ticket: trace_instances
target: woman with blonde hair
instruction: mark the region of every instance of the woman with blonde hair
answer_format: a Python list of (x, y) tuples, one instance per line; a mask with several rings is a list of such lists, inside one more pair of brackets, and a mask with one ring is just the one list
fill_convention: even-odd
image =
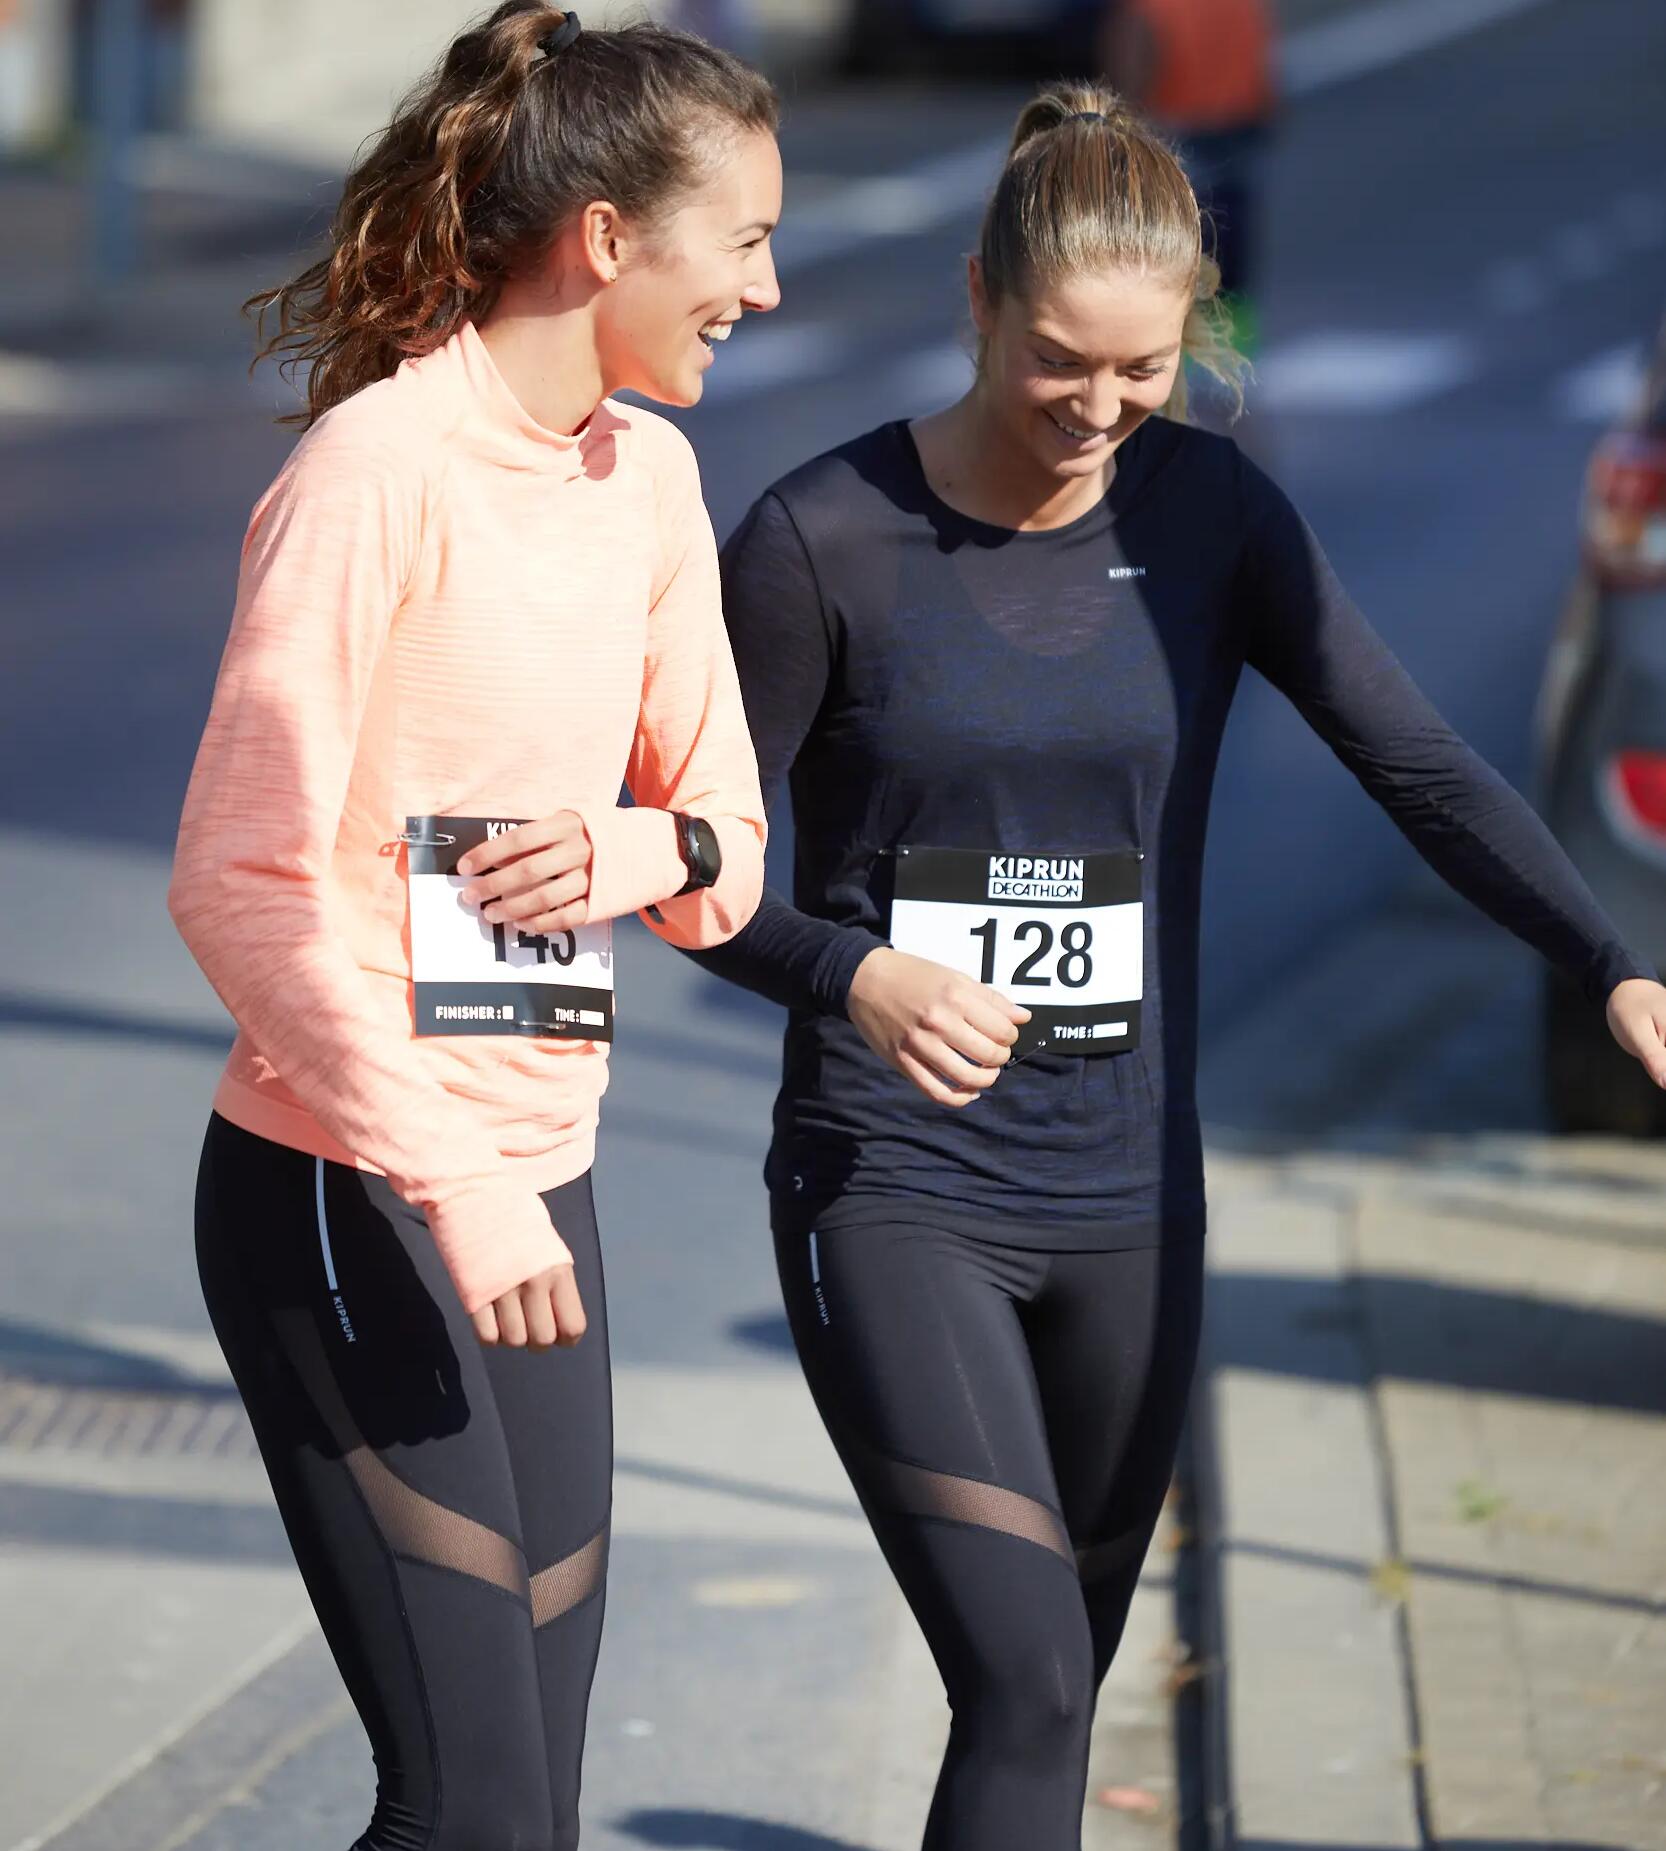
[(1666, 1085), (1666, 990), (1623, 944), (1528, 806), (1445, 725), (1344, 593), (1300, 515), (1230, 439), (1190, 428), (1175, 415), (1188, 358), (1234, 381), (1193, 192), (1170, 150), (1107, 91), (1071, 85), (1024, 108), (969, 271), (978, 373), (961, 401), (913, 423), (890, 422), (795, 470), (759, 499), (724, 552), (725, 610), (767, 795), (786, 778), (797, 828), (793, 902), (769, 893), (744, 931), (700, 962), (790, 1009), (768, 1174), (779, 1275), (809, 1387), (942, 1672), (954, 1720), (924, 1839), (931, 1851), (1072, 1851), (1079, 1846), (1093, 1699), (1117, 1646), (1172, 1467), (1197, 1349), (1205, 1204), (1194, 1084), (1199, 900), (1208, 797), (1228, 708), (1246, 663), (1277, 684), (1448, 882), (1580, 981), (1622, 1042)]
[(602, 1618), (611, 1484), (610, 1390), (600, 1255), (589, 1175), (615, 1002), (609, 921), (639, 910), (674, 945), (714, 945), (746, 922), (761, 890), (764, 810), (720, 610), (716, 551), (690, 447), (668, 421), (612, 397), (620, 389), (686, 407), (741, 315), (777, 304), (769, 241), (782, 194), (774, 92), (756, 73), (698, 40), (651, 26), (587, 32), (573, 12), (512, 0), (459, 37), (349, 176), (327, 255), (271, 298), (278, 350), (308, 364), (306, 433), (251, 518), (229, 642), (181, 825), (171, 904), (182, 933), (238, 1023), (198, 1173), (197, 1246), (205, 1298), (258, 1439), (297, 1561), (375, 1754), (379, 1795), (358, 1851), (555, 1851), (578, 1844), (579, 1761)]

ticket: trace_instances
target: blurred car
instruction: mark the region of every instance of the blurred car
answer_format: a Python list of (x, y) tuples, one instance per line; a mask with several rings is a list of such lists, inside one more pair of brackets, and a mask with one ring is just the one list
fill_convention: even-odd
[[(1541, 791), (1547, 821), (1627, 941), (1659, 967), (1666, 966), (1666, 327), (1663, 322), (1640, 405), (1632, 419), (1602, 436), (1587, 471), (1582, 518), (1582, 561), (1547, 668), (1540, 704)], [(1544, 1059), (1547, 1099), (1553, 1123), (1563, 1131), (1666, 1136), (1666, 1099), (1614, 1044), (1600, 1015), (1562, 979), (1550, 979), (1544, 998)]]
[(1108, 0), (851, 0), (842, 63), (847, 74), (861, 76), (925, 73), (944, 69), (1051, 75), (1087, 75), (1099, 67), (1099, 38), (1104, 27)]

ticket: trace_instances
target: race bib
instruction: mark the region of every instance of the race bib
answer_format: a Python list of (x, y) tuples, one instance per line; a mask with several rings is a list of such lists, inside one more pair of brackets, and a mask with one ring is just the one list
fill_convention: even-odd
[(1077, 856), (1004, 855), (968, 850), (905, 846), (897, 850), (890, 939), (896, 949), (949, 966), (1002, 992), (1031, 1011), (1014, 1051), (1016, 1057), (1042, 1049), (1092, 1056), (1138, 1046), (1143, 978), (1142, 856), (1134, 850)]
[(460, 898), (467, 881), (456, 873), (456, 863), (469, 850), (517, 825), (514, 819), (420, 816), (406, 820), (415, 1028), (417, 1036), (508, 1035), (612, 1041), (614, 988), (611, 921), (548, 935), (527, 935), (510, 925), (493, 925)]

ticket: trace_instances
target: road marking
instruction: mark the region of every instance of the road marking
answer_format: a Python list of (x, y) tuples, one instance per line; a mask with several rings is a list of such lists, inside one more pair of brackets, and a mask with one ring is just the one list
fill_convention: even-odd
[(1552, 402), (1561, 415), (1581, 422), (1607, 424), (1627, 418), (1635, 412), (1645, 379), (1645, 361), (1642, 343), (1630, 342), (1600, 354), (1562, 377), (1552, 389)]
[(120, 417), (149, 415), (203, 402), (218, 379), (197, 367), (178, 364), (144, 364), (91, 360), (64, 362), (0, 350), (0, 413), (17, 416), (77, 417)]
[(1258, 408), (1292, 412), (1392, 412), (1418, 404), (1467, 382), (1479, 371), (1476, 351), (1466, 338), (1452, 334), (1406, 335), (1327, 329), (1274, 348), (1257, 363), (1253, 400)]
[(1291, 97), (1306, 95), (1382, 70), (1447, 44), (1500, 21), (1546, 4), (1548, 0), (1382, 0), (1374, 6), (1289, 35), (1282, 59), (1283, 89)]
[(748, 316), (706, 375), (702, 404), (726, 404), (764, 392), (834, 374), (850, 361), (855, 345), (854, 330), (834, 323), (775, 323)]
[(704, 1578), (691, 1587), (691, 1597), (696, 1605), (727, 1609), (768, 1609), (800, 1605), (822, 1591), (820, 1584), (807, 1578), (781, 1575)]
[(879, 240), (924, 234), (980, 208), (998, 176), (1008, 141), (1004, 134), (933, 157), (901, 171), (844, 184), (798, 208), (789, 207), (773, 242), (778, 275), (792, 274), (849, 254)]

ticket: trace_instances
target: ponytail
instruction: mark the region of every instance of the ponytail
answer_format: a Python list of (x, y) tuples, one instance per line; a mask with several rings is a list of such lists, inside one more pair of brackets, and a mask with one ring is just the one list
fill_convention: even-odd
[(480, 24), (460, 35), (349, 174), (331, 229), (329, 252), (288, 283), (249, 299), (263, 341), (257, 359), (281, 355), (286, 369), (306, 368), (307, 410), (284, 421), (309, 425), (344, 398), (447, 340), (465, 319), (487, 312), (505, 280), (535, 265), (586, 203), (606, 198), (628, 218), (650, 228), (667, 217), (705, 174), (723, 137), (777, 128), (778, 101), (767, 80), (737, 59), (690, 35), (643, 23), (616, 31), (578, 30), (574, 16), (535, 0), (507, 0)]

